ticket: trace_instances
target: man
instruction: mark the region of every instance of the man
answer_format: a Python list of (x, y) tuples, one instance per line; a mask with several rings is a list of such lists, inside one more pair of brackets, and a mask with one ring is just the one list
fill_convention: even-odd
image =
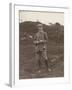
[(51, 71), (52, 70), (48, 68), (48, 63), (47, 50), (47, 46), (48, 38), (47, 33), (43, 31), (43, 25), (42, 24), (38, 24), (37, 27), (38, 27), (38, 31), (34, 37), (35, 51), (36, 58), (38, 62), (39, 66), (39, 71), (37, 72), (40, 72), (41, 63), (41, 59), (43, 59), (45, 63), (47, 71)]

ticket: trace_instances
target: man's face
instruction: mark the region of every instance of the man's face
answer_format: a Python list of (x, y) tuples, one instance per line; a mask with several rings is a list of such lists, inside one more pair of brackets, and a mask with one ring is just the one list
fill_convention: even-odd
[(38, 26), (38, 30), (41, 31), (43, 31), (43, 27), (42, 26)]

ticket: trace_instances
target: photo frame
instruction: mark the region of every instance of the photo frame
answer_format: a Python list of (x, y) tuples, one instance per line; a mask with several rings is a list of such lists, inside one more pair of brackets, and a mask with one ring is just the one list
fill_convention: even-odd
[[(69, 34), (70, 30), (69, 25), (69, 8), (67, 7), (58, 7), (42, 6), (30, 5), (16, 4), (10, 3), (9, 7), (10, 17), (9, 16), (10, 23), (9, 28), (10, 26), (9, 30), (10, 28), (9, 36), (10, 34), (10, 64), (9, 62), (10, 67), (9, 74), (10, 72), (9, 83), (11, 87), (16, 86), (33, 86), (44, 85), (51, 84), (55, 84), (60, 83), (58, 84), (65, 83), (69, 83), (70, 81), (70, 71), (68, 70), (70, 70), (69, 66), (70, 68), (69, 59)], [(19, 19), (20, 21), (19, 12), (20, 10), (29, 11), (48, 12), (57, 12), (55, 13), (59, 12), (59, 13), (63, 12), (64, 14), (64, 77), (58, 77), (50, 78), (52, 77), (48, 78), (42, 78), (34, 79), (36, 78), (32, 79), (24, 79), (20, 80), (19, 77), (19, 62), (20, 64), (19, 59)]]

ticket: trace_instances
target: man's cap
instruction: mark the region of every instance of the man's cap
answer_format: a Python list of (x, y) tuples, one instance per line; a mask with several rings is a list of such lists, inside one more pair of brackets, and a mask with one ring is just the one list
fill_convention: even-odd
[(44, 26), (40, 23), (36, 25), (38, 26), (36, 27), (40, 27)]

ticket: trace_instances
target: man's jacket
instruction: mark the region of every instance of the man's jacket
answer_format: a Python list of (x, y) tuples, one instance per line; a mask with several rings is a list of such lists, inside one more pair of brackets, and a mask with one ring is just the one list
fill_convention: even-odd
[(47, 47), (48, 37), (46, 32), (42, 31), (43, 32), (37, 32), (35, 36), (34, 37), (35, 50), (35, 52), (47, 50)]

